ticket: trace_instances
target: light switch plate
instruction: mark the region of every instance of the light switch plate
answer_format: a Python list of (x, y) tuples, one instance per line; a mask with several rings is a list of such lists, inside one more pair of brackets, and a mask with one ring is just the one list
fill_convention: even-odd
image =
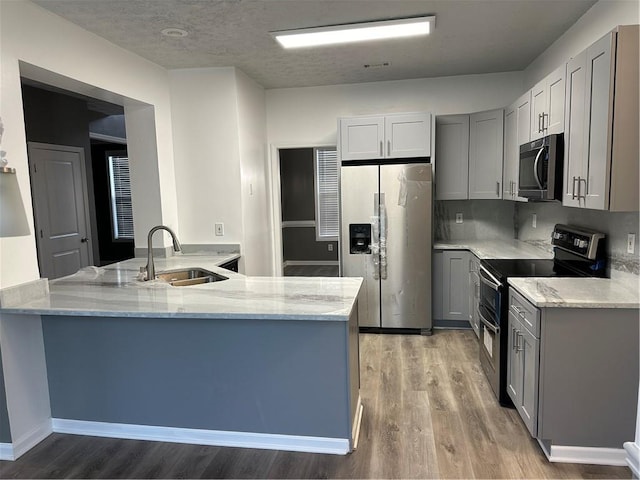
[(215, 235), (218, 236), (223, 236), (224, 234), (224, 224), (222, 223), (215, 223)]
[(328, 247), (328, 251), (331, 252), (334, 250), (334, 245), (331, 243), (330, 243), (326, 246)]
[(461, 213), (456, 213), (456, 224), (462, 224), (463, 222), (463, 214)]
[(627, 244), (627, 253), (632, 254), (634, 254), (635, 250), (635, 239), (636, 235), (632, 233), (628, 233)]

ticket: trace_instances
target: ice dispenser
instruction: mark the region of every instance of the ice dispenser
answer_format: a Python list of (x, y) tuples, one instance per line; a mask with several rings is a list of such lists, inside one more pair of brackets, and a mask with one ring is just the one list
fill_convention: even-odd
[(371, 224), (349, 224), (350, 254), (371, 254)]

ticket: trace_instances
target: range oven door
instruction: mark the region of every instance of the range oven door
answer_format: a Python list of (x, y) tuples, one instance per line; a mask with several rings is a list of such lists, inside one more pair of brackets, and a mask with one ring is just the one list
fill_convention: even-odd
[(480, 332), (479, 341), (480, 363), (497, 398), (500, 398), (501, 358), (501, 327), (496, 321), (496, 314), (492, 312), (484, 305), (480, 303), (479, 308)]
[(502, 307), (501, 296), (501, 289), (502, 285), (498, 279), (494, 276), (481, 264), (478, 271), (480, 283), (480, 298), (479, 303), (484, 306), (491, 312), (491, 316), (497, 320), (497, 324), (500, 325), (499, 316)]

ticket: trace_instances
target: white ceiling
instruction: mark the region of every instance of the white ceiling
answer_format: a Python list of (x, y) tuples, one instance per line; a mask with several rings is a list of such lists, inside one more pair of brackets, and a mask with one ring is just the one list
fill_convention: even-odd
[[(33, 0), (40, 6), (120, 46), (169, 69), (180, 68), (236, 66), (266, 88), (296, 87), (498, 72), (522, 70), (551, 44), (594, 4), (595, 0), (247, 0)], [(344, 46), (332, 46), (285, 51), (269, 36), (270, 31), (425, 15), (436, 15), (435, 31), (428, 37), (369, 42)], [(183, 38), (164, 37), (160, 32), (167, 27), (186, 29), (190, 34)], [(389, 67), (365, 68), (364, 64), (378, 64), (390, 61)]]

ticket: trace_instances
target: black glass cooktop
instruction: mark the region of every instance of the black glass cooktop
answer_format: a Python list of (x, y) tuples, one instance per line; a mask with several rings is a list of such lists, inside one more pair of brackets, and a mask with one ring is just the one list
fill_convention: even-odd
[(564, 267), (554, 260), (530, 259), (490, 259), (481, 261), (482, 265), (499, 280), (504, 283), (505, 279), (509, 277), (553, 277), (557, 276), (566, 277), (574, 277), (579, 275), (577, 273)]

